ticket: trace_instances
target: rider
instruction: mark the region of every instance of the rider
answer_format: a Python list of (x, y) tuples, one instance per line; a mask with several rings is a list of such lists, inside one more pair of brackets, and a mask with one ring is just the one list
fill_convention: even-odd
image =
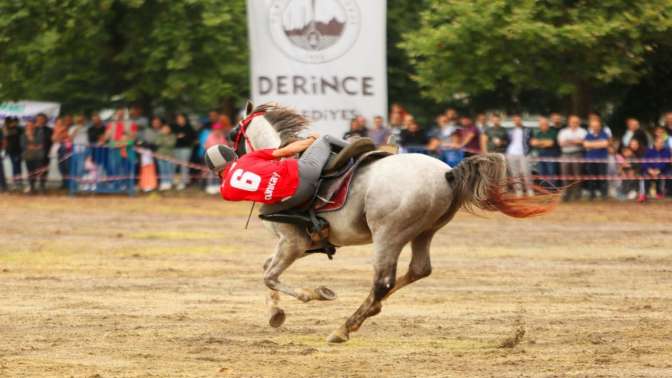
[[(254, 201), (266, 204), (263, 213), (275, 213), (298, 207), (308, 201), (314, 196), (323, 169), (331, 155), (333, 145), (337, 149), (352, 148), (369, 142), (360, 139), (351, 144), (329, 135), (319, 137), (317, 134), (312, 134), (305, 139), (294, 142), (282, 148), (257, 150), (238, 157), (233, 149), (225, 145), (216, 145), (206, 150), (205, 159), (207, 166), (221, 178), (220, 192), (223, 199), (230, 201)], [(294, 157), (303, 151), (301, 158)]]

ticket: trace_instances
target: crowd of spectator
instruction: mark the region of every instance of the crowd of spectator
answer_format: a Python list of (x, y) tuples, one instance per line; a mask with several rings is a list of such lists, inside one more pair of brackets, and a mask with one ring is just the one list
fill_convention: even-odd
[[(525, 121), (519, 113), (505, 118), (499, 114), (460, 115), (455, 109), (448, 109), (436, 117), (434, 124), (422, 126), (401, 105), (393, 104), (387, 123), (381, 115), (369, 120), (362, 116), (352, 119), (344, 138), (370, 137), (377, 145), (398, 144), (402, 152), (427, 154), (454, 166), (471, 155), (487, 152), (503, 153), (506, 157), (514, 192), (519, 196), (533, 195), (535, 185), (565, 188), (565, 201), (577, 200), (587, 195), (591, 199), (611, 196), (642, 201), (672, 195), (672, 166), (670, 162), (672, 145), (672, 112), (665, 115), (660, 125), (646, 131), (634, 117), (626, 120), (626, 131), (618, 139), (597, 113), (583, 119), (573, 114), (565, 118), (557, 113)], [(233, 127), (229, 117), (212, 110), (202, 121), (181, 112), (167, 119), (157, 115), (146, 117), (139, 106), (128, 108), (118, 108), (106, 122), (97, 112), (88, 116), (67, 114), (53, 120), (53, 128), (47, 126), (47, 115), (41, 114), (20, 124), (17, 118), (6, 118), (0, 130), (0, 191), (8, 190), (8, 180), (14, 189), (32, 193), (45, 191), (50, 160), (56, 160), (62, 178), (61, 187), (68, 187), (72, 176), (80, 177), (97, 169), (110, 173), (112, 161), (116, 165), (115, 176), (135, 175), (142, 191), (184, 190), (188, 186), (198, 186), (213, 194), (219, 192), (217, 179), (188, 163), (200, 164), (204, 151), (212, 145), (229, 143), (227, 136)], [(70, 161), (70, 157), (79, 145), (89, 148), (87, 160), (78, 166)], [(9, 159), (11, 169), (5, 176), (3, 158)], [(23, 162), (28, 172), (24, 182)], [(196, 119), (199, 127), (191, 125)]]
[[(33, 119), (26, 119), (20, 126), (20, 120), (12, 117), (6, 118), (0, 128), (0, 191), (8, 190), (9, 186), (27, 193), (45, 192), (50, 163), (55, 159), (62, 178), (61, 187), (67, 188), (73, 176), (82, 176), (86, 171), (99, 169), (107, 173), (113, 172), (118, 176), (131, 176), (140, 179), (140, 188), (145, 191), (174, 189), (180, 191), (191, 185), (200, 185), (210, 193), (218, 193), (218, 184), (214, 178), (206, 175), (202, 171), (193, 169), (188, 163), (202, 164), (200, 157), (209, 146), (227, 142), (226, 135), (233, 128), (229, 117), (214, 111), (209, 113), (207, 120), (201, 121), (198, 130), (192, 124), (190, 117), (183, 113), (177, 114), (169, 120), (157, 115), (148, 118), (144, 116), (141, 107), (134, 106), (129, 109), (119, 107), (106, 123), (97, 112), (87, 118), (82, 114), (71, 115), (67, 114), (53, 120), (53, 127), (47, 126), (48, 120), (46, 114), (39, 114)], [(88, 148), (85, 162), (77, 172), (69, 172), (77, 164), (72, 164), (71, 157), (78, 148)], [(141, 172), (144, 167), (152, 167), (155, 179), (151, 182), (143, 184)], [(11, 172), (5, 175), (3, 161), (6, 156), (11, 163)], [(27, 170), (24, 183), (23, 162)]]
[(513, 189), (518, 196), (534, 195), (534, 184), (552, 188), (565, 187), (564, 201), (578, 200), (586, 196), (591, 199), (613, 197), (624, 199), (636, 199), (641, 202), (651, 198), (662, 198), (666, 195), (672, 195), (672, 165), (670, 161), (672, 146), (672, 111), (663, 117), (662, 124), (654, 126), (651, 133), (644, 130), (636, 118), (626, 120), (626, 131), (617, 139), (598, 114), (591, 114), (584, 119), (576, 115), (570, 115), (566, 118), (557, 113), (539, 117), (526, 125), (520, 114), (511, 114), (506, 128), (500, 114), (459, 115), (455, 109), (448, 109), (436, 117), (434, 124), (423, 127), (401, 105), (393, 104), (389, 117), (389, 124), (385, 125), (382, 116), (375, 117), (370, 128), (363, 116), (352, 120), (345, 138), (369, 136), (378, 144), (385, 144), (392, 138), (404, 152), (429, 154), (454, 167), (467, 156), (488, 152), (503, 153), (506, 157)]

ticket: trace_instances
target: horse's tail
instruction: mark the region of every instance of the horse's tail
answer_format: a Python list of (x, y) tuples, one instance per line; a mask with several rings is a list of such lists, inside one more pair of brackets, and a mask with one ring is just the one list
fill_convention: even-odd
[(511, 181), (507, 176), (507, 166), (504, 156), (500, 154), (489, 153), (470, 157), (462, 161), (457, 167), (446, 173), (446, 177), (453, 190), (454, 199), (453, 206), (464, 208), (470, 212), (477, 208), (489, 211), (499, 211), (511, 217), (523, 218), (543, 214), (552, 210), (558, 202), (561, 193), (551, 193), (539, 187), (534, 187), (536, 195), (529, 197), (517, 197), (508, 191), (508, 187)]

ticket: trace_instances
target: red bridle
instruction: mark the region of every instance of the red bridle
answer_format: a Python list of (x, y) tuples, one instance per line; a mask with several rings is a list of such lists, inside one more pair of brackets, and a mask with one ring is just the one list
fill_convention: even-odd
[(242, 139), (246, 143), (246, 147), (249, 146), (250, 150), (253, 151), (255, 150), (249, 141), (246, 135), (246, 130), (251, 122), (258, 116), (262, 116), (266, 113), (262, 112), (256, 112), (249, 115), (239, 123), (237, 127), (238, 129), (234, 141), (234, 150), (238, 152), (239, 145)]

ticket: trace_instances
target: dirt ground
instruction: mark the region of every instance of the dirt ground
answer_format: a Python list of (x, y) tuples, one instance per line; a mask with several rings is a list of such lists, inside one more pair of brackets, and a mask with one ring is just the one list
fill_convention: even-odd
[[(338, 294), (337, 301), (302, 303), (286, 296), (281, 300), (288, 319), (280, 330), (268, 327), (261, 266), (275, 242), (256, 218), (244, 232), (248, 205), (230, 205), (214, 198), (108, 197), (84, 198), (3, 196), (0, 204), (0, 377), (64, 376), (85, 377), (285, 377), (416, 377), (623, 376), (672, 377), (672, 202), (642, 205), (615, 202), (562, 205), (551, 215), (530, 220), (514, 220), (494, 213), (479, 217), (462, 213), (436, 236), (432, 251), (434, 274), (398, 292), (385, 303), (382, 313), (369, 321), (344, 345), (328, 345), (324, 338), (355, 310), (368, 292), (371, 274), (370, 247), (341, 248), (333, 261), (314, 255), (296, 263), (282, 278), (297, 287), (328, 286)], [(405, 269), (409, 251), (404, 252), (399, 269)]]

